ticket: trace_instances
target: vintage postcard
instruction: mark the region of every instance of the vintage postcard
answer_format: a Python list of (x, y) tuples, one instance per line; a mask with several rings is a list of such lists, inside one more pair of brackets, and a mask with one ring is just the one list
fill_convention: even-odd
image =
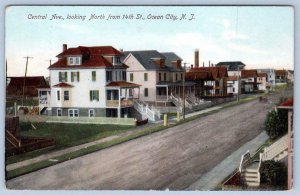
[(294, 78), (294, 9), (290, 6), (7, 6), (5, 16), (6, 99), (5, 134), (5, 169), (6, 185), (7, 189), (52, 190), (62, 189), (73, 190), (171, 190), (191, 191), (252, 190), (287, 190), (293, 188), (293, 100)]

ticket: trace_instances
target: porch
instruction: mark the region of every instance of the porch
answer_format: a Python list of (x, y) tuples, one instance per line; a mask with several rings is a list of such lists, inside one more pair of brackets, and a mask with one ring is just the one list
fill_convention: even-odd
[(185, 82), (179, 81), (181, 82), (159, 82), (156, 86), (156, 101), (159, 102), (171, 101), (171, 96), (182, 97), (183, 97), (185, 93), (185, 96), (195, 96), (195, 86), (194, 82)]
[[(106, 87), (106, 100), (107, 116), (114, 117), (119, 117), (117, 118), (125, 117), (129, 115), (129, 109), (126, 109), (134, 106), (134, 102), (133, 99), (139, 99), (140, 95), (140, 85), (123, 81), (115, 82), (117, 81), (109, 83)], [(137, 89), (139, 90), (134, 90)]]

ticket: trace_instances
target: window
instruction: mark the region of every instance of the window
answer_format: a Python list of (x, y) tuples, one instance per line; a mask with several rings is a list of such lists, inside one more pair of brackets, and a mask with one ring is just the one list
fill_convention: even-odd
[(79, 81), (79, 72), (71, 72), (71, 82), (77, 81), (78, 83)]
[(233, 92), (235, 92), (235, 88), (233, 88)]
[(183, 73), (181, 73), (181, 80), (183, 80)]
[(164, 81), (168, 80), (167, 79), (167, 75), (168, 74), (164, 73)]
[(133, 89), (129, 89), (129, 96), (132, 97), (133, 95)]
[(71, 117), (79, 117), (79, 110), (77, 109), (69, 109), (68, 112), (68, 116)]
[(92, 81), (96, 81), (96, 71), (92, 71)]
[(144, 81), (148, 81), (148, 73), (144, 73)]
[(176, 77), (175, 81), (179, 80), (178, 79), (178, 76), (176, 72), (175, 74), (175, 79)]
[(161, 73), (159, 73), (159, 81), (161, 81)]
[(69, 65), (80, 65), (81, 63), (81, 57), (69, 57)]
[(106, 71), (106, 80), (107, 82), (112, 81), (112, 71)]
[(95, 117), (95, 110), (93, 109), (89, 109), (89, 117)]
[(62, 109), (57, 109), (57, 116), (62, 116)]
[(134, 79), (133, 73), (130, 73), (130, 81), (133, 81)]
[(148, 88), (145, 88), (144, 91), (144, 96), (147, 97), (148, 97)]
[(120, 57), (116, 57), (116, 61), (117, 63), (121, 63)]
[(57, 99), (59, 102), (60, 98), (60, 91), (58, 89), (57, 94)]
[(69, 91), (64, 91), (64, 101), (68, 101), (69, 99)]
[(122, 71), (119, 71), (119, 80), (122, 80)]
[(118, 71), (113, 72), (115, 73), (115, 81), (119, 80), (118, 79), (118, 73), (117, 75)]
[(67, 72), (59, 72), (59, 82), (68, 82), (67, 76)]
[(70, 57), (69, 60), (70, 65), (73, 65), (74, 63), (74, 58), (72, 57)]
[(80, 57), (76, 57), (75, 65), (76, 63), (76, 65), (80, 65)]
[(90, 90), (90, 101), (97, 100), (95, 101), (99, 101), (99, 90)]
[(125, 82), (126, 80), (126, 71), (124, 71), (123, 70), (122, 75), (123, 73), (122, 78)]

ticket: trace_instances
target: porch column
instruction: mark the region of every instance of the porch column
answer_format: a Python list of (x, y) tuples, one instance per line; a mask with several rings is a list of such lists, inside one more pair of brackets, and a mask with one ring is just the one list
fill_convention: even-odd
[(118, 112), (118, 118), (121, 118), (121, 88), (119, 88), (119, 92), (118, 96), (119, 94), (119, 99)]
[(168, 87), (167, 85), (166, 89), (167, 101), (168, 99)]

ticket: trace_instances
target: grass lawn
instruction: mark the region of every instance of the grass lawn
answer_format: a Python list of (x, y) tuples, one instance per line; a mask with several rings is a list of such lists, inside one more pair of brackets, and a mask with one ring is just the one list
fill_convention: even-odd
[(43, 154), (57, 150), (77, 145), (93, 141), (113, 135), (119, 134), (133, 128), (132, 126), (111, 125), (81, 124), (75, 124), (53, 123), (32, 123), (37, 129), (33, 129), (29, 123), (21, 122), (20, 124), (21, 130), (20, 135), (25, 136), (50, 137), (55, 139), (55, 146), (35, 151), (30, 152), (7, 158), (7, 162), (8, 164), (31, 158)]

